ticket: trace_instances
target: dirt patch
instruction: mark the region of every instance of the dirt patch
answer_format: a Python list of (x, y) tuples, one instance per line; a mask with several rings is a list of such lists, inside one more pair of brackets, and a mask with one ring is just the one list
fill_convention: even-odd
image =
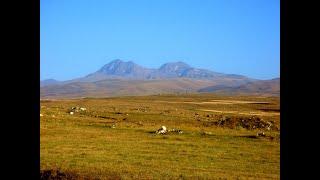
[(118, 120), (116, 118), (105, 116), (97, 115), (94, 117), (105, 119)]
[(264, 137), (260, 136), (251, 135), (248, 135), (244, 136), (237, 136), (243, 138), (259, 139), (264, 139), (271, 140), (271, 141), (275, 139), (275, 137), (269, 136), (262, 136)]
[(41, 170), (40, 173), (40, 180), (73, 180), (80, 179), (80, 176), (74, 173), (70, 172), (63, 172), (59, 170)]
[[(60, 170), (55, 170), (51, 169), (49, 170), (40, 170), (40, 180), (98, 180), (101, 178), (86, 176), (84, 175), (80, 175), (76, 173), (67, 171), (63, 172)], [(119, 180), (122, 178), (118, 175), (114, 173), (110, 173), (106, 178), (106, 179)]]
[(223, 116), (223, 117), (218, 120), (219, 121), (211, 122), (211, 124), (215, 124), (217, 126), (223, 127), (227, 127), (233, 129), (239, 127), (241, 127), (250, 130), (259, 129), (274, 130), (278, 130), (273, 121), (264, 121), (264, 120), (260, 118), (255, 116), (249, 117), (229, 117)]

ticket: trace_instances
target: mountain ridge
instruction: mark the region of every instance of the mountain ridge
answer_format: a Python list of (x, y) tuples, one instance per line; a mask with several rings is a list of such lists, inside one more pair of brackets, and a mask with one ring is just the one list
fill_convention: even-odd
[(242, 75), (232, 74), (226, 74), (212, 71), (207, 69), (195, 68), (181, 61), (171, 62), (166, 63), (157, 68), (147, 68), (139, 65), (131, 61), (124, 61), (117, 59), (106, 64), (94, 72), (83, 77), (73, 79), (65, 81), (57, 81), (53, 79), (40, 82), (40, 94), (42, 98), (69, 97), (75, 97), (92, 96), (96, 97), (130, 95), (148, 95), (162, 93), (183, 92), (187, 91), (194, 92), (251, 92), (263, 92), (265, 87), (267, 93), (272, 93), (273, 90), (277, 91), (277, 88), (270, 88), (275, 82), (264, 81), (251, 78)]
[(116, 59), (104, 65), (98, 70), (83, 77), (77, 78), (70, 80), (65, 81), (61, 81), (63, 85), (63, 83), (68, 83), (77, 81), (84, 82), (92, 82), (105, 79), (113, 79), (117, 78), (124, 79), (137, 79), (146, 80), (157, 79), (180, 78), (210, 79), (219, 78), (225, 76), (227, 77), (249, 79), (254, 80), (253, 78), (249, 78), (243, 75), (239, 75), (220, 73), (205, 69), (197, 68), (192, 67), (184, 62), (180, 61), (173, 62), (169, 62), (162, 65), (158, 68), (148, 68), (141, 66), (137, 64), (132, 61), (125, 61), (118, 59)]

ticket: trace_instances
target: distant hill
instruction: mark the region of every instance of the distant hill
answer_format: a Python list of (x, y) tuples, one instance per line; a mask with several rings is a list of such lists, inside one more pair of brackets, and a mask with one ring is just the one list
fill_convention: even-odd
[(148, 95), (162, 93), (192, 92), (196, 92), (199, 87), (205, 87), (209, 85), (214, 85), (214, 82), (207, 80), (202, 80), (188, 79), (178, 78), (180, 79), (142, 80), (133, 80), (115, 79), (111, 79), (93, 82), (75, 82), (61, 85), (45, 86), (40, 89), (41, 97), (46, 98), (53, 98), (76, 97), (95, 97), (112, 96), (135, 95)]
[(40, 81), (40, 86), (42, 86), (55, 85), (60, 83), (61, 82), (54, 79), (45, 79), (47, 80)]
[(198, 92), (211, 92), (222, 93), (220, 92), (227, 93), (238, 93), (257, 94), (263, 94), (280, 95), (280, 78), (274, 78), (276, 79), (266, 80), (262, 80), (250, 82), (237, 86), (232, 86), (226, 85), (210, 86), (203, 88), (199, 89)]
[(269, 92), (278, 91), (270, 83), (246, 77), (241, 75), (231, 74), (226, 74), (212, 71), (205, 69), (195, 68), (181, 61), (177, 62), (165, 63), (157, 69), (147, 68), (138, 65), (131, 61), (127, 62), (117, 59), (103, 66), (95, 72), (82, 77), (66, 81), (57, 81), (52, 79), (39, 82), (41, 85), (40, 90), (42, 98), (75, 97), (91, 96), (93, 97), (110, 96), (133, 95), (142, 95), (162, 93), (205, 92), (217, 92), (221, 91), (232, 92), (251, 92), (264, 91)]

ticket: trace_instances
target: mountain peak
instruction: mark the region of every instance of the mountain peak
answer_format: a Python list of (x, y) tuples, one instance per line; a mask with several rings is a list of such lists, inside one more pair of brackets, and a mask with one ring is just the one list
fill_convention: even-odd
[[(147, 69), (136, 64), (132, 61), (124, 61), (119, 59), (115, 59), (102, 67), (102, 68), (97, 71), (96, 74), (102, 75), (105, 76), (115, 77), (130, 78), (138, 78), (143, 79), (146, 73)], [(92, 76), (92, 75), (93, 74), (89, 75)]]
[(184, 62), (180, 61), (175, 61), (177, 62), (170, 62), (163, 64), (160, 68), (164, 66), (177, 66), (190, 67), (189, 65)]
[(123, 64), (121, 63), (130, 64), (134, 64), (133, 61), (127, 61), (127, 62), (123, 60), (119, 59), (116, 59), (112, 61), (105, 65), (112, 64)]
[(126, 62), (122, 60), (118, 59), (116, 59), (112, 61), (102, 67), (99, 71), (100, 72), (106, 73), (110, 72), (114, 73), (119, 70), (123, 71), (124, 70), (130, 68), (131, 68), (136, 65), (131, 61)]
[(179, 61), (177, 62), (172, 62), (163, 64), (159, 69), (160, 72), (165, 73), (171, 73), (180, 74), (186, 70), (192, 68), (187, 64), (183, 62)]

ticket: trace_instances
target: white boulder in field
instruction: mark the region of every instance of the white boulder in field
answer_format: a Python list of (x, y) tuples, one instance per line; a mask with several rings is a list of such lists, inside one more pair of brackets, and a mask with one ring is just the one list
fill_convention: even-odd
[(167, 132), (167, 128), (165, 126), (161, 126), (161, 127), (162, 128), (158, 129), (157, 134), (165, 134)]

